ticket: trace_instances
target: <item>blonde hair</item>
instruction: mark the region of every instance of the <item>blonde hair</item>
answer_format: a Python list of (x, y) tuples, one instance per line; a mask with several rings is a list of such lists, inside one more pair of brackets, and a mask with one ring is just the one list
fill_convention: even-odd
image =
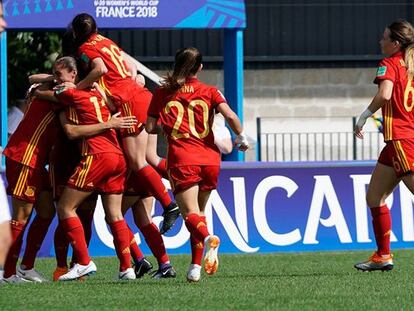
[(390, 32), (390, 39), (393, 41), (397, 41), (400, 43), (401, 49), (405, 54), (405, 58), (404, 60), (407, 68), (407, 72), (410, 79), (414, 77), (414, 28), (411, 23), (405, 20), (401, 19), (392, 23), (387, 27)]

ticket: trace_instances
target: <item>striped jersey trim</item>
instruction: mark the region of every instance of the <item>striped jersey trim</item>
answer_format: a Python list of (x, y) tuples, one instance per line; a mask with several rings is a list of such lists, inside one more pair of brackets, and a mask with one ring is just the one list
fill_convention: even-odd
[(13, 195), (17, 196), (21, 196), (23, 193), (25, 186), (27, 182), (28, 175), (30, 170), (30, 167), (24, 165), (21, 170), (19, 176), (16, 186), (13, 191)]
[[(130, 107), (128, 103), (123, 103), (123, 106), (124, 116), (133, 116), (132, 112), (131, 111)], [(132, 126), (128, 128), (127, 131), (128, 134), (131, 134), (136, 132), (134, 126)]]
[(91, 155), (87, 156), (86, 155), (86, 159), (81, 170), (75, 183), (76, 187), (83, 188), (85, 184), (86, 180), (86, 178), (91, 167), (93, 159), (93, 156)]
[(390, 100), (385, 106), (384, 116), (385, 128), (385, 140), (391, 140), (392, 138), (392, 130), (393, 116), (392, 105)]
[(29, 165), (31, 161), (34, 151), (42, 135), (51, 121), (53, 120), (55, 116), (54, 112), (51, 111), (44, 117), (37, 127), (33, 135), (30, 140), (23, 156), (23, 158), (21, 163), (24, 165)]
[(397, 156), (404, 172), (410, 171), (410, 166), (400, 141), (393, 141), (394, 149), (396, 150)]

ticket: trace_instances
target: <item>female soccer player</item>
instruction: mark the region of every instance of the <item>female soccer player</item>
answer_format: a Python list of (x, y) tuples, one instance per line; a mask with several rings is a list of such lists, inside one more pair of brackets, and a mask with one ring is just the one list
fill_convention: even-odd
[[(57, 106), (52, 102), (29, 97), (30, 104), (25, 116), (14, 133), (10, 138), (4, 153), (6, 157), (6, 177), (8, 182), (7, 193), (12, 196), (13, 213), (11, 222), (12, 242), (5, 262), (4, 281), (12, 283), (20, 282), (27, 280), (38, 282), (44, 281), (43, 277), (33, 269), (34, 260), (55, 213), (50, 188), (50, 184), (47, 172), (45, 168), (51, 148), (56, 140), (59, 124), (55, 111)], [(16, 266), (22, 243), (25, 227), (35, 206), (37, 214), (28, 232), (26, 252), (21, 266), (16, 270)]]
[(217, 271), (218, 263), (217, 252), (220, 242), (218, 237), (209, 233), (207, 228), (204, 210), (211, 191), (216, 188), (220, 167), (220, 151), (214, 143), (214, 135), (212, 131), (213, 120), (215, 111), (221, 112), (229, 124), (232, 130), (237, 134), (236, 143), (239, 150), (245, 151), (248, 147), (247, 137), (243, 132), (242, 126), (238, 117), (230, 108), (222, 94), (214, 87), (203, 84), (197, 78), (197, 74), (202, 70), (202, 54), (195, 48), (183, 48), (176, 53), (173, 73), (168, 75), (163, 85), (156, 90), (148, 111), (148, 120), (145, 128), (148, 133), (156, 133), (156, 125), (159, 118), (168, 141), (168, 147), (167, 166), (172, 188), (186, 225), (191, 235), (192, 261), (187, 274), (188, 281), (199, 281), (201, 272), (201, 259), (205, 243), (208, 249), (204, 261), (204, 268), (207, 274), (213, 274)]
[(146, 162), (147, 141), (148, 135), (143, 129), (146, 121), (146, 114), (152, 94), (145, 88), (138, 85), (135, 81), (137, 70), (132, 58), (124, 52), (112, 41), (97, 33), (96, 21), (89, 14), (83, 13), (76, 16), (71, 23), (76, 49), (80, 58), (91, 69), (87, 76), (77, 84), (77, 89), (83, 89), (98, 81), (100, 85), (107, 95), (114, 103), (123, 116), (133, 115), (137, 117), (138, 124), (131, 128), (120, 132), (124, 149), (128, 162), (128, 167), (134, 171), (145, 183), (149, 190), (160, 202), (164, 209), (164, 219), (161, 230), (162, 233), (168, 231), (179, 216), (179, 209), (169, 196), (167, 191), (155, 169)]
[[(11, 242), (11, 237), (9, 219), (10, 221), (10, 213), (6, 194), (3, 181), (0, 176), (0, 284), (2, 281), (4, 272), (3, 267), (7, 253), (9, 247)], [(3, 16), (3, 11), (2, 2), (0, 2), (0, 35), (2, 31), (3, 32), (7, 24), (6, 23)]]
[[(78, 149), (78, 140), (103, 133), (112, 129), (128, 128), (136, 123), (135, 117), (118, 117), (119, 113), (115, 114), (107, 122), (85, 125), (77, 125), (67, 118), (63, 110), (59, 115), (63, 130), (52, 150), (50, 157), (49, 173), (53, 190), (53, 198), (57, 203), (71, 175), (81, 159), (80, 153)], [(53, 274), (53, 280), (58, 281), (59, 277), (68, 272), (67, 264), (67, 260), (69, 241), (66, 237), (62, 226), (59, 224), (55, 231), (54, 238), (54, 243), (57, 266)], [(81, 221), (84, 230), (86, 243), (88, 246), (90, 241), (92, 232), (92, 224), (97, 198), (97, 194), (95, 193), (82, 202), (76, 212)], [(69, 267), (72, 267), (78, 261), (74, 253)], [(71, 117), (75, 114), (68, 113)]]
[[(58, 278), (62, 281), (76, 279), (96, 272), (96, 267), (89, 256), (82, 225), (76, 213), (77, 206), (94, 192), (101, 194), (107, 221), (114, 237), (115, 248), (120, 262), (119, 279), (128, 280), (135, 279), (135, 274), (131, 266), (129, 245), (130, 245), (128, 228), (123, 217), (121, 209), (122, 195), (124, 188), (126, 165), (123, 153), (118, 143), (115, 131), (111, 130), (98, 135), (83, 139), (80, 145), (82, 159), (70, 178), (59, 200), (57, 209), (60, 223), (73, 248), (78, 262), (65, 274)], [(69, 118), (79, 124), (90, 124), (103, 123), (110, 118), (110, 112), (103, 97), (97, 89), (91, 89), (77, 90), (73, 88), (65, 88), (56, 91), (55, 95), (49, 93), (50, 100), (58, 101), (65, 106), (72, 108), (68, 110)], [(63, 57), (55, 61), (54, 68), (55, 79), (60, 83), (64, 82), (73, 85), (77, 78), (77, 68), (75, 59), (71, 57)]]
[(374, 83), (379, 84), (377, 93), (366, 110), (360, 115), (355, 128), (355, 135), (359, 138), (363, 138), (362, 130), (367, 118), (381, 108), (384, 120), (383, 131), (386, 144), (380, 155), (369, 184), (366, 199), (372, 215), (377, 249), (368, 260), (355, 265), (356, 269), (364, 271), (381, 270), (393, 270), (393, 260), (390, 251), (391, 218), (389, 209), (385, 201), (398, 184), (402, 180), (409, 190), (414, 193), (414, 117), (413, 110), (414, 104), (413, 100), (414, 92), (413, 78), (414, 72), (414, 28), (410, 23), (404, 20), (397, 20), (385, 28), (380, 44), (382, 53), (388, 56), (379, 63)]

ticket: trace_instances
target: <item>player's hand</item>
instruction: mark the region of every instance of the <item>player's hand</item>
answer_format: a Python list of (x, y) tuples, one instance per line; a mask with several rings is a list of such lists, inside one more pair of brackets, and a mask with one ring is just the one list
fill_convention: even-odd
[(68, 89), (75, 88), (76, 88), (76, 85), (74, 83), (68, 82), (64, 82), (54, 87), (53, 90), (56, 91), (62, 92)]
[(354, 133), (357, 138), (362, 139), (363, 139), (363, 131), (362, 133), (363, 124), (362, 126), (357, 124), (356, 124), (354, 129)]
[(359, 117), (354, 129), (355, 136), (358, 138), (363, 139), (363, 134), (362, 130), (364, 125), (365, 125), (367, 119), (372, 116), (373, 113), (368, 109), (364, 110)]
[(137, 121), (135, 116), (133, 116), (119, 117), (121, 113), (119, 112), (115, 114), (114, 114), (108, 122), (109, 127), (113, 129), (129, 128), (137, 124)]
[(144, 87), (146, 83), (145, 78), (142, 74), (137, 74), (135, 78), (135, 81), (138, 85), (143, 87), (143, 85)]
[(247, 139), (247, 135), (243, 134), (245, 133), (243, 132), (238, 135), (237, 136), (234, 143), (235, 147), (240, 151), (245, 151), (249, 148), (249, 144)]

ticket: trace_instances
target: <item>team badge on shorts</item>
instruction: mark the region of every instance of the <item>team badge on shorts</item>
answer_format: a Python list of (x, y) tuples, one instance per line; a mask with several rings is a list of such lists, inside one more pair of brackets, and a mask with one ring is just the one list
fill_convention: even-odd
[(29, 197), (33, 197), (35, 195), (36, 187), (32, 186), (28, 186), (25, 191), (25, 195)]

